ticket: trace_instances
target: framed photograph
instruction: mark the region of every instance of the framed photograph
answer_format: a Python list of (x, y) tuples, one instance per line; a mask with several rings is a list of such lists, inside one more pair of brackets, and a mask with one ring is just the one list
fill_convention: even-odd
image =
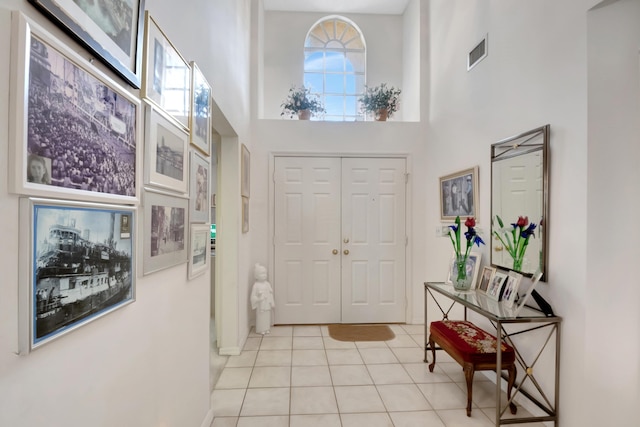
[[(470, 289), (475, 289), (481, 260), (481, 253), (470, 252), (468, 258), (469, 261), (466, 266), (466, 270), (467, 276), (472, 278), (471, 285)], [(455, 264), (456, 258), (456, 253), (452, 251), (452, 255), (450, 260), (448, 273), (446, 283), (452, 283), (454, 277), (457, 277), (457, 268)]]
[(496, 268), (488, 266), (485, 266), (482, 273), (479, 284), (477, 289), (482, 292), (486, 293), (491, 282), (492, 277), (496, 270)]
[(116, 0), (112, 1), (98, 0), (28, 0), (56, 24), (91, 52), (102, 62), (123, 78), (132, 86), (136, 88), (140, 88), (143, 27), (144, 21), (143, 13), (145, 0)]
[(34, 22), (18, 12), (12, 14), (13, 27), (12, 40), (10, 111), (10, 188), (12, 192), (31, 196), (82, 199), (87, 201), (138, 204), (140, 193), (139, 184), (143, 149), (141, 141), (141, 104), (139, 100), (58, 41)]
[(177, 120), (188, 130), (189, 126), (191, 103), (191, 67), (172, 44), (147, 11), (145, 11), (145, 31), (143, 57), (144, 68), (142, 86), (142, 96), (154, 103)]
[(242, 143), (241, 160), (241, 196), (248, 198), (250, 197), (250, 153), (247, 147)]
[(541, 280), (543, 273), (541, 269), (538, 269), (534, 274), (531, 279), (531, 283), (529, 287), (526, 292), (518, 298), (517, 303), (514, 308), (514, 316), (517, 316), (519, 312), (520, 312), (531, 297), (531, 295), (538, 282)]
[(187, 244), (186, 240), (188, 200), (185, 198), (145, 189), (143, 203), (144, 201), (143, 252), (143, 275), (145, 275), (187, 262)]
[(195, 151), (191, 151), (190, 168), (189, 202), (190, 206), (190, 223), (208, 223), (210, 216), (209, 196), (210, 192), (210, 166), (209, 161)]
[(21, 238), (20, 255), (20, 352), (26, 353), (134, 301), (135, 277), (135, 207), (34, 198), (21, 198), (20, 203), (20, 232)]
[(503, 305), (510, 308), (513, 307), (514, 301), (516, 300), (518, 287), (522, 278), (522, 275), (514, 271), (510, 271), (506, 280), (502, 294), (502, 298)]
[(167, 115), (158, 108), (149, 104), (145, 105), (145, 142), (146, 146), (145, 167), (145, 184), (156, 186), (162, 189), (174, 191), (183, 194), (187, 194), (188, 184), (188, 144), (189, 135), (173, 118)]
[(249, 230), (249, 198), (245, 197), (242, 197), (242, 233), (247, 233)]
[(191, 224), (190, 235), (189, 261), (188, 276), (190, 280), (204, 273), (209, 266), (210, 252), (210, 236), (211, 232), (209, 224)]
[(478, 166), (439, 178), (440, 188), (440, 204), (441, 220), (445, 221), (450, 220), (455, 220), (456, 216), (467, 217), (475, 217), (477, 221), (479, 212), (478, 205)]
[(493, 275), (490, 282), (486, 293), (489, 297), (495, 301), (499, 301), (501, 296), (501, 292), (505, 282), (508, 276), (506, 272), (500, 270), (496, 270)]
[(211, 87), (195, 62), (191, 61), (192, 77), (192, 83), (191, 90), (192, 98), (190, 122), (191, 136), (191, 143), (207, 156), (210, 156), (210, 151), (212, 127), (211, 104), (212, 106), (212, 91)]

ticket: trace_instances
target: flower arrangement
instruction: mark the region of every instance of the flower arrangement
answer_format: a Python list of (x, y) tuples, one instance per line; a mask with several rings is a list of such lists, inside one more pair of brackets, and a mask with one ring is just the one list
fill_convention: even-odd
[(362, 106), (362, 110), (366, 113), (369, 112), (373, 112), (377, 120), (384, 120), (388, 117), (390, 117), (398, 110), (399, 102), (399, 95), (401, 94), (401, 90), (393, 87), (387, 88), (386, 82), (380, 85), (372, 88), (365, 85), (365, 92), (359, 99)]
[(284, 108), (280, 116), (288, 115), (289, 117), (293, 117), (306, 110), (313, 114), (318, 114), (326, 112), (320, 99), (315, 95), (311, 95), (311, 89), (307, 88), (303, 85), (300, 89), (293, 86), (289, 89), (289, 93), (286, 99), (280, 106)]
[(528, 217), (519, 216), (516, 223), (511, 223), (511, 227), (505, 227), (501, 218), (496, 214), (496, 219), (501, 229), (493, 232), (513, 259), (513, 270), (522, 271), (522, 264), (527, 247), (531, 236), (535, 237), (534, 232), (536, 225), (535, 223), (529, 223)]
[(458, 215), (454, 221), (454, 225), (449, 226), (449, 236), (454, 248), (456, 259), (457, 276), (456, 283), (461, 284), (467, 282), (467, 277), (466, 264), (470, 251), (475, 243), (478, 247), (485, 242), (482, 239), (477, 233), (475, 229), (476, 223), (475, 218), (471, 217), (467, 218), (464, 224), (468, 230), (464, 233), (466, 241), (466, 246), (463, 255), (461, 243), (461, 221)]

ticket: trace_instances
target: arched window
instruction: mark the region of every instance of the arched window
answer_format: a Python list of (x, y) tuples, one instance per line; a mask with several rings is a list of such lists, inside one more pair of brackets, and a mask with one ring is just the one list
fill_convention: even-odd
[(363, 93), (365, 81), (366, 49), (365, 41), (359, 28), (352, 22), (343, 17), (331, 16), (322, 19), (311, 28), (306, 37), (304, 48), (304, 85), (309, 88), (322, 99), (326, 112), (324, 119), (334, 121), (353, 121), (361, 119), (357, 99)]

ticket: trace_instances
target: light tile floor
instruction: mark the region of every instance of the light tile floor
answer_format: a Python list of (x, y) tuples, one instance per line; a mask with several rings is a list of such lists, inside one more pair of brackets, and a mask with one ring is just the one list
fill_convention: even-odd
[[(495, 385), (481, 373), (475, 374), (473, 391), (474, 403), (471, 417), (466, 417), (466, 386), (461, 367), (444, 352), (438, 351), (435, 371), (431, 374), (423, 360), (424, 325), (390, 325), (396, 336), (393, 340), (378, 342), (340, 342), (329, 337), (327, 326), (276, 326), (266, 337), (253, 333), (249, 335), (241, 355), (228, 357), (224, 368), (218, 375), (212, 395), (212, 405), (214, 412), (212, 427), (410, 427), (418, 426), (439, 427), (493, 426), (495, 417)], [(524, 408), (519, 407), (517, 417), (530, 416)], [(519, 425), (543, 427), (541, 423)]]

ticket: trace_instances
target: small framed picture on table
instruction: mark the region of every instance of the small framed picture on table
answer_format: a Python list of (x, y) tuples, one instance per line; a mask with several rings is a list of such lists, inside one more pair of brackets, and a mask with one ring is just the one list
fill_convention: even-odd
[(492, 299), (496, 301), (500, 301), (501, 292), (505, 282), (508, 276), (506, 272), (498, 270), (496, 270), (491, 279), (486, 294)]
[(510, 271), (504, 285), (504, 289), (502, 293), (502, 300), (504, 305), (510, 308), (512, 308), (517, 296), (517, 292), (522, 276), (521, 274), (513, 271)]

